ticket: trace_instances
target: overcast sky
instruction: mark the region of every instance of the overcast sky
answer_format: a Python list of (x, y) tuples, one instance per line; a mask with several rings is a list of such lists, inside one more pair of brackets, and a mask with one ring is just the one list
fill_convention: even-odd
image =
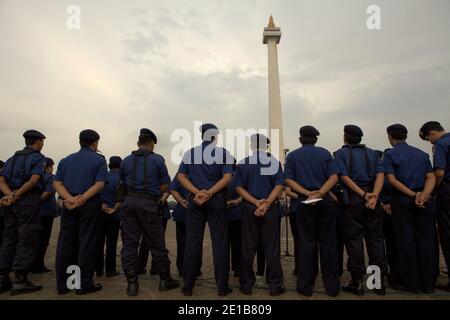
[[(23, 145), (23, 130), (32, 128), (42, 131), (48, 137), (43, 153), (57, 160), (78, 149), (78, 132), (86, 128), (96, 129), (101, 135), (100, 148), (105, 155), (127, 155), (135, 146), (139, 128), (147, 127), (155, 131), (159, 139), (156, 151), (165, 156), (171, 175), (175, 173), (177, 165), (170, 162), (170, 152), (175, 143), (170, 141), (171, 132), (178, 127), (193, 130), (193, 121), (215, 122), (220, 128), (265, 128), (268, 122), (267, 71), (267, 48), (262, 43), (262, 33), (271, 13), (283, 33), (278, 50), (286, 148), (295, 149), (298, 144), (298, 127), (311, 123), (321, 131), (319, 144), (333, 151), (342, 145), (342, 127), (351, 122), (359, 125), (365, 130), (365, 143), (381, 150), (388, 146), (385, 131), (387, 125), (400, 121), (410, 129), (410, 143), (430, 152), (430, 146), (417, 138), (417, 130), (426, 120), (439, 120), (446, 127), (450, 127), (450, 0), (410, 0), (383, 1), (379, 0), (309, 0), (145, 1), (82, 1), (42, 0), (34, 2), (21, 0), (0, 0), (0, 103), (1, 113), (0, 159), (5, 160)], [(368, 31), (366, 8), (372, 4), (381, 6), (382, 31)], [(66, 9), (72, 3), (81, 7), (81, 30), (68, 30)]]

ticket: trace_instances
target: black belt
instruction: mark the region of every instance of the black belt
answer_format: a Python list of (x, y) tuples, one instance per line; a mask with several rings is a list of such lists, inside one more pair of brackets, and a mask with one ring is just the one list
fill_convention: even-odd
[(126, 195), (133, 198), (145, 199), (152, 200), (156, 202), (160, 201), (159, 200), (159, 196), (153, 195), (146, 192), (140, 192), (135, 191), (127, 193), (129, 194)]

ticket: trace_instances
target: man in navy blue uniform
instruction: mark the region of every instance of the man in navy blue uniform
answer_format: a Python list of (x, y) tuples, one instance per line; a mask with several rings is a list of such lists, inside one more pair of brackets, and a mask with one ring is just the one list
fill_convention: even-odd
[[(142, 236), (141, 238), (138, 255), (139, 259), (139, 275), (147, 273), (146, 265), (147, 266), (150, 250), (149, 244), (145, 240)], [(159, 202), (159, 209), (163, 224), (164, 236), (167, 228), (167, 224), (171, 216), (170, 211), (167, 200), (170, 195), (170, 192), (164, 192)], [(150, 270), (150, 275), (154, 276), (159, 274), (156, 270), (155, 260), (152, 255), (151, 267)]]
[[(186, 231), (186, 225), (185, 221), (186, 213), (186, 209), (188, 205), (188, 200), (189, 192), (181, 186), (176, 177), (172, 182), (170, 186), (170, 192), (174, 198), (177, 202), (176, 206), (172, 213), (173, 219), (176, 225), (176, 234), (177, 250), (176, 263), (178, 271), (180, 276), (183, 276), (183, 263), (185, 251)], [(199, 270), (198, 275), (201, 275), (202, 259), (202, 253), (201, 251), (199, 261)]]
[(406, 143), (407, 133), (407, 128), (399, 123), (387, 127), (388, 138), (393, 148), (385, 153), (383, 161), (387, 178), (392, 188), (391, 206), (393, 222), (393, 228), (399, 262), (400, 273), (404, 290), (415, 293), (422, 291), (429, 294), (434, 291), (436, 278), (435, 263), (435, 224), (434, 215), (435, 207), (431, 197), (436, 181), (428, 154)]
[(285, 290), (280, 255), (280, 224), (278, 198), (282, 190), (284, 181), (282, 168), (279, 161), (266, 151), (270, 140), (262, 134), (255, 134), (250, 137), (250, 144), (253, 154), (243, 160), (238, 164), (233, 183), (237, 193), (243, 198), (244, 202), (242, 217), (242, 249), (240, 275), (240, 291), (244, 294), (252, 294), (252, 289), (256, 280), (253, 270), (254, 258), (257, 248), (259, 235), (262, 242), (267, 265), (266, 272), (266, 281), (269, 287), (271, 297), (283, 294)]
[(231, 181), (234, 159), (227, 150), (216, 146), (219, 129), (213, 124), (204, 124), (200, 127), (203, 143), (186, 152), (180, 165), (177, 178), (182, 186), (190, 193), (186, 216), (186, 244), (183, 270), (184, 274), (184, 286), (181, 292), (187, 296), (191, 296), (199, 268), (198, 264), (202, 246), (205, 223), (208, 222), (211, 234), (215, 278), (219, 296), (225, 296), (232, 292), (228, 285), (229, 277), (229, 256), (227, 248), (228, 238), (225, 191), (227, 186)]
[(136, 296), (138, 292), (138, 270), (139, 264), (138, 255), (139, 241), (142, 235), (144, 239), (149, 245), (155, 263), (155, 267), (160, 277), (159, 291), (166, 291), (179, 287), (179, 282), (170, 276), (170, 262), (165, 244), (163, 224), (158, 203), (161, 196), (168, 188), (170, 181), (164, 158), (153, 151), (158, 137), (150, 130), (145, 128), (140, 130), (138, 141), (138, 149), (124, 159), (120, 168), (120, 184), (118, 198), (118, 203), (123, 201), (122, 208), (123, 212), (122, 225), (122, 239), (123, 245), (121, 254), (122, 258), (122, 267), (128, 281), (127, 296)]
[(54, 177), (53, 173), (54, 161), (50, 158), (46, 158), (46, 166), (43, 178), (44, 192), (41, 197), (40, 217), (42, 226), (37, 253), (32, 269), (33, 273), (45, 273), (51, 271), (50, 269), (46, 267), (44, 261), (46, 252), (50, 241), (54, 218), (58, 216), (57, 206), (55, 192), (53, 185)]
[(320, 201), (307, 204), (303, 203), (297, 208), (298, 248), (299, 254), (297, 258), (298, 273), (297, 290), (301, 295), (312, 297), (315, 279), (315, 267), (317, 244), (319, 244), (319, 249), (322, 277), (327, 294), (333, 297), (338, 295), (340, 291), (336, 228), (336, 214), (335, 203), (328, 193), (338, 181), (338, 167), (330, 152), (322, 148), (315, 146), (319, 132), (315, 127), (303, 125), (300, 129), (300, 139), (301, 147), (289, 153), (286, 160), (285, 173), (286, 183), (299, 197), (299, 201), (315, 201), (321, 199)]
[[(434, 170), (436, 178), (436, 186), (437, 218), (440, 242), (442, 250), (448, 270), (450, 267), (450, 133), (447, 133), (439, 122), (435, 121), (431, 121), (424, 124), (421, 129), (419, 134), (422, 139), (430, 141), (434, 146), (434, 156), (433, 158)], [(450, 274), (448, 284), (436, 286), (438, 289), (450, 292)]]
[[(12, 295), (42, 290), (41, 286), (35, 285), (26, 278), (31, 269), (36, 255), (40, 232), (40, 222), (39, 211), (41, 203), (40, 197), (43, 191), (42, 178), (45, 168), (45, 156), (41, 154), (44, 143), (45, 135), (35, 130), (28, 130), (23, 134), (26, 146), (23, 150), (18, 151), (7, 161), (3, 170), (0, 174), (0, 190), (5, 196), (0, 200), (0, 204), (3, 208), (4, 214), (4, 228), (3, 243), (0, 250), (0, 293), (10, 290)], [(15, 272), (15, 278), (12, 286), (9, 276), (11, 270)]]
[(387, 273), (383, 232), (383, 216), (375, 209), (378, 203), (378, 198), (384, 184), (384, 169), (378, 153), (361, 143), (363, 132), (361, 128), (355, 125), (345, 125), (344, 130), (344, 146), (335, 152), (335, 159), (338, 165), (341, 178), (348, 193), (348, 203), (344, 204), (343, 232), (345, 245), (348, 254), (347, 267), (352, 276), (350, 283), (342, 289), (359, 296), (364, 295), (364, 287), (363, 280), (366, 273), (364, 246), (365, 241), (369, 258), (369, 265), (375, 265), (380, 268), (382, 276), (380, 288), (373, 289), (377, 295), (385, 295), (385, 290), (383, 278)]
[(96, 271), (98, 277), (106, 271), (106, 277), (113, 277), (120, 274), (116, 268), (116, 261), (117, 243), (120, 229), (121, 217), (121, 213), (120, 206), (115, 202), (120, 180), (119, 175), (119, 170), (122, 160), (120, 156), (112, 156), (109, 160), (109, 169), (105, 186), (101, 193), (102, 209), (102, 213), (100, 217), (99, 230), (99, 250)]
[(97, 153), (100, 137), (98, 133), (90, 129), (81, 131), (79, 135), (80, 150), (66, 157), (59, 162), (53, 185), (56, 191), (64, 201), (64, 205), (61, 215), (61, 222), (56, 255), (56, 273), (58, 294), (66, 294), (70, 291), (66, 284), (68, 276), (67, 268), (72, 265), (79, 265), (81, 273), (81, 287), (76, 289), (76, 294), (87, 294), (101, 290), (103, 286), (94, 283), (93, 278), (96, 265), (98, 249), (98, 225), (101, 212), (101, 200), (100, 193), (104, 187), (107, 180), (107, 165), (104, 157)]

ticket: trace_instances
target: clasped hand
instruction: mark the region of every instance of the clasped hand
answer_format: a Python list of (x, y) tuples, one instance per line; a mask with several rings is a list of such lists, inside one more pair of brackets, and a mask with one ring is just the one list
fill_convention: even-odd
[(68, 210), (72, 210), (76, 208), (80, 207), (86, 203), (82, 195), (77, 195), (79, 196), (73, 197), (71, 198), (63, 201), (64, 205)]

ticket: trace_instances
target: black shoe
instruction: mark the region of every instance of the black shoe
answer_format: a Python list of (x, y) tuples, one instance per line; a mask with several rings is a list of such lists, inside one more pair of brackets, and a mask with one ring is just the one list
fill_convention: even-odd
[(126, 270), (125, 273), (127, 281), (127, 292), (126, 290), (127, 296), (137, 296), (139, 290), (138, 275), (136, 271), (137, 270)]
[(9, 272), (4, 271), (0, 271), (0, 294), (1, 294), (8, 291), (12, 288), (12, 283), (9, 276)]
[(91, 293), (94, 293), (99, 291), (103, 288), (101, 284), (95, 284), (93, 285), (85, 288), (79, 289), (77, 289), (76, 292), (77, 295), (83, 295)]
[(354, 294), (358, 296), (363, 296), (364, 294), (363, 280), (352, 280), (348, 285), (343, 287), (343, 290), (350, 293)]
[(69, 293), (70, 291), (70, 290), (66, 288), (67, 289), (63, 289), (59, 290), (58, 288), (57, 293), (59, 295), (65, 295)]
[(312, 291), (310, 294), (308, 291), (308, 293), (298, 289), (296, 290), (299, 295), (300, 293), (300, 295), (308, 298), (313, 296), (313, 295)]
[(327, 293), (327, 296), (332, 297), (333, 297), (333, 298), (338, 296), (339, 295), (339, 291), (331, 293)]
[(252, 289), (250, 288), (246, 288), (240, 287), (239, 291), (243, 294), (246, 295), (252, 295)]
[(227, 295), (232, 293), (232, 289), (230, 288), (228, 288), (224, 290), (219, 290), (218, 292), (218, 296), (227, 296)]
[(386, 289), (384, 284), (384, 280), (382, 278), (381, 285), (380, 289), (373, 289), (374, 293), (380, 296), (385, 296), (386, 294)]
[(183, 288), (182, 286), (181, 291), (184, 296), (192, 296), (193, 294), (192, 290), (190, 289), (188, 289), (184, 287)]
[(33, 284), (32, 282), (27, 279), (27, 273), (23, 272), (16, 272), (15, 276), (15, 280), (12, 286), (12, 288), (10, 292), (11, 295), (16, 295), (26, 293), (30, 293), (42, 290), (42, 286)]
[(399, 285), (397, 288), (398, 291), (401, 291), (414, 294), (419, 294), (421, 293), (419, 289), (414, 289), (407, 287), (403, 285)]
[(159, 289), (159, 291), (168, 291), (179, 287), (179, 281), (169, 276), (168, 278), (163, 280), (163, 279), (160, 280)]
[(277, 296), (281, 295), (285, 293), (285, 288), (283, 287), (273, 290), (270, 290), (270, 296)]
[(449, 283), (446, 285), (438, 285), (435, 287), (439, 290), (443, 291), (450, 292), (450, 280)]
[(108, 273), (107, 271), (106, 276), (107, 278), (114, 277), (120, 275), (120, 272), (116, 272)]

